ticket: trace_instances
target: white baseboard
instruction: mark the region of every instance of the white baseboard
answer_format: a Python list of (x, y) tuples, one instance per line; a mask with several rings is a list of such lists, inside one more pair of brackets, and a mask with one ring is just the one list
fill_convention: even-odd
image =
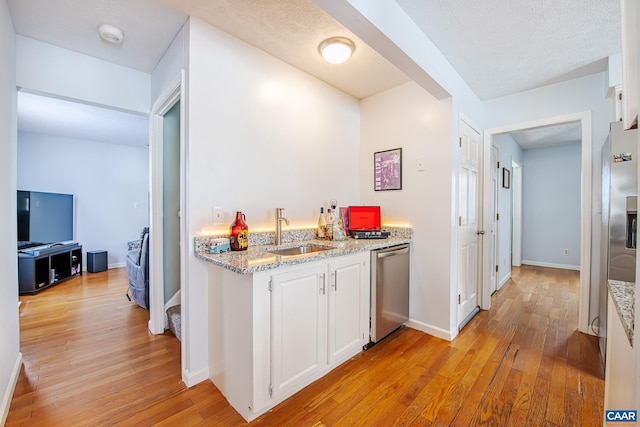
[(457, 335), (458, 331), (448, 331), (413, 319), (409, 319), (405, 324), (406, 326), (423, 332), (428, 334), (448, 341), (452, 341)]
[(500, 289), (511, 277), (511, 272), (509, 272), (498, 284), (498, 289)]
[(209, 369), (207, 368), (200, 371), (193, 373), (188, 370), (184, 370), (182, 374), (182, 379), (186, 386), (189, 388), (205, 380), (209, 380)]
[(10, 407), (11, 402), (19, 376), (20, 371), (22, 364), (22, 354), (23, 353), (19, 352), (12, 372), (10, 377), (0, 405), (0, 425), (4, 426), (7, 418)]
[(121, 263), (116, 263), (108, 264), (108, 269), (110, 269), (121, 268), (126, 267), (126, 262), (119, 262)]
[(523, 265), (527, 265), (552, 268), (580, 271), (580, 266), (572, 265), (560, 264), (541, 262), (525, 260), (521, 261)]

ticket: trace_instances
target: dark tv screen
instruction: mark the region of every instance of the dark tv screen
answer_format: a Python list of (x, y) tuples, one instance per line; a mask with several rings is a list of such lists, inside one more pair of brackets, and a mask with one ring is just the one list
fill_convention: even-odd
[(18, 243), (49, 244), (73, 240), (73, 195), (19, 190), (17, 195)]

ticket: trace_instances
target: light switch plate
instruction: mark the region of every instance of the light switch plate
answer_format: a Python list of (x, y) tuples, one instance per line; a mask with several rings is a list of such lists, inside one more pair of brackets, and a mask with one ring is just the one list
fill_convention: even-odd
[(425, 158), (421, 157), (416, 160), (416, 170), (419, 171), (423, 171), (425, 170), (424, 163), (424, 159)]
[(213, 223), (216, 224), (223, 224), (224, 222), (224, 215), (223, 208), (221, 207), (214, 207), (213, 210)]

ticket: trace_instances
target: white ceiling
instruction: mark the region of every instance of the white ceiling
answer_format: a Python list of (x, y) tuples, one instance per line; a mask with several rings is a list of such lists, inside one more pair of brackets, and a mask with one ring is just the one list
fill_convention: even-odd
[(510, 134), (522, 149), (539, 148), (570, 143), (581, 142), (582, 138), (581, 126), (581, 122), (573, 122), (564, 124), (534, 128), (510, 133)]
[[(405, 82), (410, 79), (309, 0), (7, 0), (18, 34), (150, 73), (189, 15), (197, 17), (358, 98), (362, 98)], [(436, 45), (481, 99), (488, 99), (604, 70), (607, 56), (620, 51), (620, 21), (619, 0), (559, 0), (552, 2), (533, 2), (529, 0), (455, 0), (395, 0)], [(353, 59), (339, 66), (323, 63), (317, 51), (317, 45), (325, 38), (338, 35), (351, 37), (357, 45)], [(125, 34), (125, 42), (114, 47), (98, 38), (97, 26), (104, 22), (121, 27)]]

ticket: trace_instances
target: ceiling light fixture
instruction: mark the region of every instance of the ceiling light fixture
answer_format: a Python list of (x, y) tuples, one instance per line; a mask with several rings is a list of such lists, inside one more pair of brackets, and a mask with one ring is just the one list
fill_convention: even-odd
[(334, 64), (339, 64), (347, 61), (351, 56), (355, 50), (355, 45), (350, 39), (343, 37), (333, 37), (323, 41), (319, 46), (318, 49), (323, 58), (328, 62)]
[(108, 24), (102, 24), (98, 27), (98, 31), (101, 38), (106, 41), (113, 44), (121, 44), (124, 39), (124, 34), (122, 30), (115, 26)]

